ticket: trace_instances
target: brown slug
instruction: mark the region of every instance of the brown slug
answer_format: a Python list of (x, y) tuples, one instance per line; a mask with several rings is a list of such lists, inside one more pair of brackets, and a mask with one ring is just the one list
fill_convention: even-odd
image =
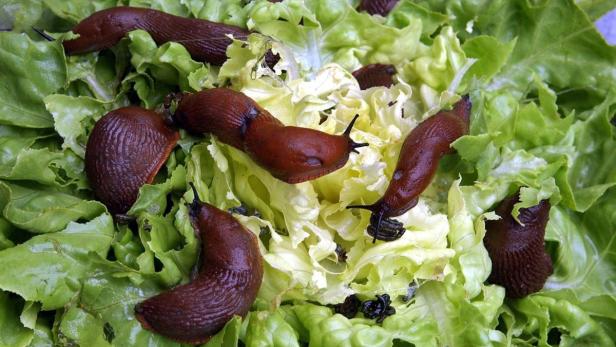
[[(83, 20), (74, 27), (72, 31), (81, 36), (63, 42), (66, 53), (70, 55), (92, 52), (110, 48), (116, 44), (131, 31), (139, 29), (146, 30), (159, 45), (171, 41), (180, 43), (185, 46), (188, 51), (195, 60), (206, 62), (216, 65), (222, 65), (226, 59), (226, 48), (233, 41), (225, 35), (232, 34), (235, 39), (246, 39), (250, 32), (240, 27), (207, 21), (208, 20), (181, 17), (150, 9), (131, 7), (115, 7), (96, 12)], [(269, 63), (274, 59), (270, 52)]]
[(548, 200), (543, 200), (537, 205), (527, 208), (520, 208), (519, 218), (519, 224), (511, 215), (514, 206), (519, 200), (519, 193), (502, 201), (496, 208), (496, 212), (502, 219), (486, 221), (486, 234), (483, 241), (492, 262), (492, 271), (487, 281), (505, 287), (507, 298), (520, 298), (541, 290), (547, 279), (552, 272), (552, 260), (545, 250), (544, 243), (545, 229), (549, 218), (550, 204)]
[(397, 71), (393, 65), (379, 64), (369, 64), (351, 73), (358, 82), (362, 90), (368, 89), (372, 87), (381, 86), (389, 87), (394, 83), (393, 78)]
[(145, 184), (151, 183), (158, 172), (169, 156), (179, 139), (179, 133), (167, 125), (158, 113), (139, 107), (124, 107), (110, 112), (101, 118), (95, 125), (90, 135), (86, 146), (85, 157), (85, 169), (87, 176), (97, 198), (106, 205), (110, 213), (114, 215), (122, 214), (129, 210), (138, 197), (139, 189)]
[(298, 183), (317, 178), (341, 168), (347, 161), (350, 153), (368, 144), (353, 142), (349, 136), (357, 115), (341, 135), (331, 135), (317, 130), (292, 126), (286, 126), (250, 98), (242, 93), (225, 88), (216, 88), (182, 96), (174, 115), (175, 123), (194, 134), (211, 133), (221, 141), (244, 151), (258, 164), (267, 170), (275, 177), (288, 183)]
[(400, 0), (362, 0), (358, 7), (358, 11), (363, 11), (367, 12), (371, 15), (377, 14), (382, 16), (386, 16), (397, 4)]
[(263, 263), (256, 236), (242, 226), (232, 215), (213, 206), (199, 201), (193, 186), (196, 198), (190, 207), (190, 218), (196, 233), (202, 243), (198, 271), (190, 283), (181, 285), (145, 300), (135, 306), (135, 316), (144, 328), (183, 343), (198, 344), (205, 343), (215, 334), (235, 315), (245, 316), (256, 297), (263, 278)]
[(387, 241), (395, 240), (402, 236), (405, 230), (401, 223), (389, 218), (401, 215), (416, 205), (420, 194), (427, 188), (435, 174), (441, 157), (454, 151), (450, 146), (456, 139), (468, 133), (471, 103), (468, 96), (464, 96), (460, 101), (456, 103), (451, 111), (441, 111), (422, 122), (410, 132), (403, 143), (396, 167), (388, 187), (383, 197), (371, 205), (351, 205), (346, 208), (362, 208), (372, 211), (368, 233), (376, 239)]

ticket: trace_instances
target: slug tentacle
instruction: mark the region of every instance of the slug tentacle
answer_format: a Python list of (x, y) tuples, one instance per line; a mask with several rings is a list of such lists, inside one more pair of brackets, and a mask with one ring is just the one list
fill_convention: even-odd
[(54, 38), (47, 34), (42, 30), (38, 28), (34, 27), (31, 27), (33, 31), (34, 31), (44, 39), (50, 42), (55, 40)]
[(199, 267), (190, 283), (178, 286), (148, 299), (135, 306), (135, 315), (144, 328), (158, 333), (182, 343), (200, 344), (206, 342), (223, 327), (235, 315), (245, 316), (257, 295), (263, 276), (263, 265), (256, 236), (246, 229), (230, 214), (199, 200), (195, 187), (191, 184), (195, 197), (190, 206), (190, 219), (202, 245), (200, 252)]
[(343, 136), (347, 139), (349, 143), (349, 147), (351, 152), (358, 153), (357, 148), (365, 147), (370, 145), (367, 143), (359, 143), (355, 142), (350, 138), (350, 134), (353, 128), (355, 123), (359, 116), (357, 113), (344, 131), (342, 135)]
[(144, 184), (151, 183), (158, 172), (167, 159), (179, 139), (179, 133), (165, 124), (161, 116), (152, 111), (138, 107), (125, 107), (110, 112), (99, 120), (94, 127), (87, 142), (85, 157), (85, 170), (96, 197), (104, 203), (112, 214), (121, 215), (128, 211), (137, 198), (139, 190)]
[(267, 170), (275, 177), (288, 183), (298, 183), (317, 178), (340, 168), (347, 162), (350, 153), (368, 144), (354, 142), (349, 135), (358, 116), (357, 114), (341, 135), (331, 135), (317, 130), (285, 125), (244, 94), (225, 88), (215, 88), (184, 96), (178, 105), (174, 116), (176, 123), (191, 133), (209, 133), (215, 135), (221, 141), (244, 151), (258, 164)]
[(451, 111), (442, 111), (427, 119), (414, 128), (406, 138), (403, 144), (394, 173), (385, 194), (372, 205), (351, 205), (346, 208), (357, 208), (366, 209), (372, 212), (368, 233), (376, 239), (387, 241), (395, 240), (403, 235), (404, 229), (402, 224), (390, 218), (401, 215), (416, 205), (420, 194), (427, 188), (435, 174), (441, 157), (453, 151), (450, 145), (458, 138), (468, 133), (471, 103), (469, 98), (465, 96), (455, 105)]

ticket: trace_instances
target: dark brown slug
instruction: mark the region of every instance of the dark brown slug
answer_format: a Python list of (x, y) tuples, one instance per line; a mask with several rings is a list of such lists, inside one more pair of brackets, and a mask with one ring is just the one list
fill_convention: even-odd
[(144, 328), (155, 332), (182, 343), (199, 344), (205, 343), (225, 325), (234, 315), (245, 316), (256, 297), (262, 281), (263, 273), (263, 263), (256, 236), (246, 229), (230, 214), (206, 203), (200, 202), (197, 196), (190, 209), (190, 218), (196, 233), (202, 244), (198, 272), (191, 282), (163, 292), (140, 303), (135, 306), (135, 316)]
[(139, 190), (144, 184), (151, 183), (158, 172), (169, 156), (179, 139), (179, 133), (167, 125), (159, 114), (149, 110), (138, 107), (125, 107), (110, 112), (101, 118), (95, 125), (87, 142), (85, 156), (85, 168), (87, 176), (97, 198), (106, 205), (109, 211), (114, 215), (122, 214), (129, 210), (138, 197)]
[(377, 14), (382, 16), (386, 16), (397, 4), (400, 0), (362, 0), (358, 7), (358, 11), (363, 11), (367, 12), (371, 15)]
[(292, 126), (286, 126), (246, 95), (226, 88), (215, 88), (183, 96), (179, 103), (174, 116), (176, 123), (190, 132), (195, 134), (210, 133), (217, 136), (219, 140), (246, 152), (255, 162), (267, 170), (276, 178), (292, 184), (314, 179), (339, 169), (347, 162), (350, 152), (356, 152), (356, 148), (368, 145), (353, 142), (349, 135), (357, 116), (341, 135), (332, 135), (316, 130)]
[(396, 73), (396, 69), (393, 65), (379, 64), (369, 64), (353, 72), (352, 74), (358, 82), (362, 90), (368, 89), (372, 87), (382, 86), (389, 87), (394, 84), (393, 77)]
[(496, 213), (502, 218), (498, 220), (491, 220), (486, 222), (486, 234), (483, 241), (492, 261), (492, 270), (488, 281), (505, 287), (507, 298), (520, 298), (541, 290), (547, 279), (552, 272), (552, 262), (549, 255), (545, 252), (544, 241), (545, 229), (549, 218), (550, 204), (548, 200), (543, 200), (537, 205), (527, 208), (520, 209), (519, 220), (522, 224), (518, 223), (511, 215), (514, 206), (519, 200), (519, 193), (502, 201), (496, 209)]
[(232, 34), (235, 39), (246, 39), (250, 32), (242, 28), (225, 24), (211, 22), (207, 20), (181, 17), (150, 9), (131, 7), (115, 7), (93, 13), (75, 26), (72, 31), (80, 35), (77, 39), (68, 40), (63, 42), (66, 53), (70, 55), (92, 52), (110, 48), (116, 44), (131, 31), (139, 29), (146, 30), (159, 45), (171, 41), (180, 43), (185, 46), (188, 51), (195, 60), (207, 62), (216, 65), (222, 65), (226, 59), (226, 47), (233, 42), (225, 35)]
[(441, 157), (454, 151), (450, 146), (456, 139), (468, 133), (471, 103), (469, 97), (465, 96), (449, 111), (441, 111), (422, 122), (410, 132), (403, 143), (396, 167), (388, 187), (383, 197), (371, 205), (352, 205), (347, 208), (362, 208), (372, 211), (368, 233), (376, 239), (387, 241), (395, 240), (402, 236), (405, 230), (401, 223), (389, 218), (401, 215), (416, 205), (420, 194), (427, 188), (435, 174)]

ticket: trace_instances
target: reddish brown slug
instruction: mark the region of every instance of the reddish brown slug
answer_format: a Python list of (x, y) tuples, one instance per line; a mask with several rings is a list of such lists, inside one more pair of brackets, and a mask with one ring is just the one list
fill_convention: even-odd
[(418, 197), (430, 183), (436, 172), (440, 158), (444, 155), (452, 152), (451, 143), (460, 137), (468, 133), (471, 103), (468, 96), (464, 96), (460, 101), (456, 103), (451, 111), (441, 111), (422, 122), (410, 132), (403, 143), (396, 167), (388, 187), (383, 197), (371, 205), (351, 205), (346, 208), (362, 208), (372, 211), (368, 233), (376, 239), (387, 241), (398, 239), (405, 231), (401, 223), (389, 218), (401, 215), (416, 205), (418, 201)]
[(75, 26), (72, 31), (80, 35), (77, 39), (68, 40), (63, 42), (66, 53), (70, 55), (92, 52), (110, 48), (120, 41), (128, 32), (139, 29), (146, 30), (159, 45), (171, 41), (183, 44), (194, 59), (217, 65), (222, 65), (226, 59), (226, 47), (233, 42), (226, 35), (231, 34), (237, 39), (246, 39), (250, 32), (242, 28), (225, 24), (211, 22), (207, 20), (181, 17), (150, 9), (131, 7), (115, 7), (93, 13)]
[(206, 203), (200, 202), (197, 196), (189, 209), (191, 222), (201, 242), (200, 268), (190, 283), (178, 286), (148, 299), (135, 306), (135, 316), (144, 328), (155, 332), (182, 343), (198, 344), (205, 343), (225, 325), (234, 315), (245, 316), (256, 297), (262, 281), (263, 273), (263, 264), (256, 236), (246, 229), (230, 214)]
[(85, 159), (85, 170), (91, 186), (97, 198), (106, 205), (110, 212), (114, 215), (122, 214), (129, 210), (138, 197), (139, 190), (144, 184), (151, 183), (158, 172), (169, 156), (179, 139), (179, 133), (167, 125), (159, 114), (149, 110), (138, 107), (125, 107), (109, 112), (96, 123), (90, 135), (86, 146)]
[(548, 200), (542, 200), (538, 205), (521, 209), (518, 217), (520, 224), (511, 215), (514, 206), (519, 200), (519, 193), (502, 201), (496, 208), (496, 212), (502, 219), (486, 221), (486, 234), (483, 241), (492, 261), (492, 270), (488, 281), (505, 287), (507, 298), (520, 298), (541, 290), (547, 279), (552, 272), (552, 260), (545, 250), (544, 243), (545, 229), (549, 218), (550, 204)]
[(367, 12), (372, 15), (379, 14), (377, 15), (385, 16), (396, 6), (399, 0), (362, 0), (358, 7), (358, 11), (363, 11)]
[(332, 135), (316, 130), (292, 126), (286, 126), (246, 95), (226, 88), (217, 88), (186, 95), (180, 100), (174, 116), (176, 123), (193, 134), (210, 133), (217, 136), (219, 140), (246, 152), (255, 162), (267, 170), (275, 177), (288, 183), (298, 183), (317, 178), (341, 168), (347, 161), (350, 153), (368, 144), (353, 142), (349, 136), (357, 115), (341, 135)]
[(353, 72), (352, 74), (358, 82), (362, 90), (368, 89), (372, 87), (381, 86), (390, 87), (393, 83), (393, 77), (396, 73), (396, 69), (393, 65), (379, 64), (369, 64)]

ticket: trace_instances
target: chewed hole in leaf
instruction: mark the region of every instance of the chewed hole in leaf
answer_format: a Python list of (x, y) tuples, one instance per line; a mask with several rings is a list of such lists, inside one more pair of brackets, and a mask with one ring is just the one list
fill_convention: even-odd
[(562, 333), (559, 328), (551, 328), (548, 333), (547, 340), (548, 344), (552, 346), (556, 346), (560, 345)]
[(154, 268), (157, 273), (163, 270), (164, 265), (163, 264), (157, 257), (154, 257)]

